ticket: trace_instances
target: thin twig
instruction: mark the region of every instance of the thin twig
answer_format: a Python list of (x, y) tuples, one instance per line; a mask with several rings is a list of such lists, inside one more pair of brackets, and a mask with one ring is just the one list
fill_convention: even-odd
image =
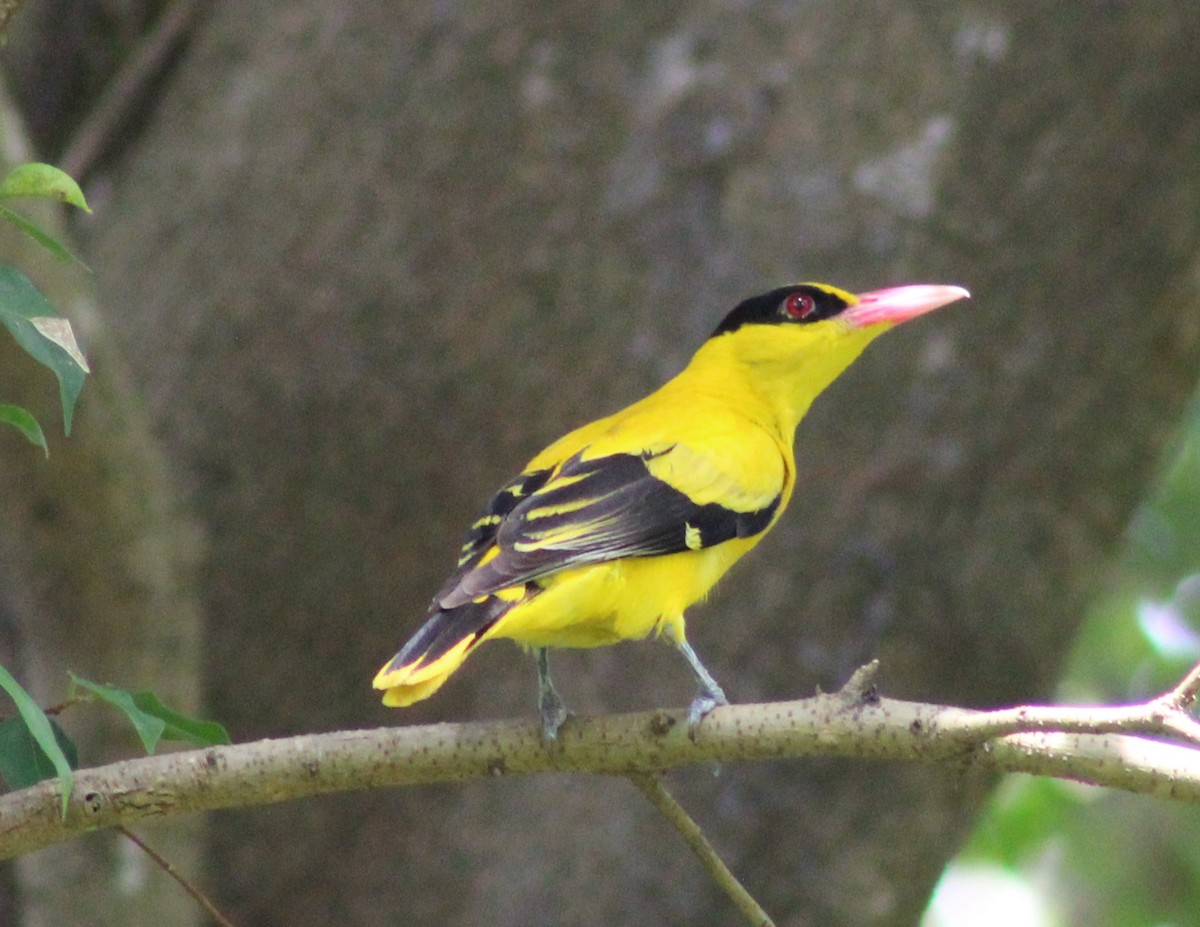
[(153, 80), (160, 75), (163, 66), (185, 37), (199, 9), (199, 0), (176, 0), (159, 17), (151, 31), (141, 42), (131, 57), (127, 59), (69, 142), (58, 163), (63, 169), (81, 184), (118, 137), (121, 129), (133, 114), (143, 109)]
[(1099, 735), (1120, 734), (1173, 738), (1193, 746), (1200, 746), (1200, 723), (1189, 714), (1184, 707), (1200, 688), (1200, 667), (1197, 667), (1172, 691), (1143, 703), (1121, 706), (1026, 706), (982, 712), (947, 710), (937, 718), (938, 731), (943, 734), (957, 736), (969, 735), (977, 744), (1014, 734), (1038, 732)]
[(1189, 708), (1200, 695), (1200, 663), (1197, 663), (1175, 689), (1167, 696), (1182, 710)]
[(136, 845), (185, 890), (206, 912), (219, 927), (234, 927), (233, 923), (224, 916), (207, 897), (203, 892), (176, 870), (172, 863), (152, 848), (141, 838), (123, 826), (118, 825), (115, 829)]
[(774, 927), (774, 923), (722, 860), (703, 834), (700, 828), (687, 812), (663, 786), (659, 777), (653, 774), (633, 773), (628, 777), (680, 834), (705, 867), (713, 881), (727, 894), (753, 927)]
[(44, 709), (44, 714), (50, 716), (60, 714), (78, 705), (93, 701), (94, 697), (89, 694), (80, 694), (71, 696), (57, 704)]

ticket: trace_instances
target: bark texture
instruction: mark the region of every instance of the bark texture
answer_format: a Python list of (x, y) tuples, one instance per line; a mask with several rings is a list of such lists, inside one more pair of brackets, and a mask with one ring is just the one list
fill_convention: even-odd
[[(432, 701), (397, 715), (378, 707), (368, 685), (375, 668), (414, 627), (480, 502), (531, 454), (566, 428), (632, 399), (674, 372), (735, 299), (788, 280), (820, 279), (857, 289), (919, 281), (966, 284), (977, 298), (884, 338), (820, 401), (800, 430), (798, 497), (777, 531), (692, 619), (691, 639), (734, 700), (777, 698), (837, 686), (856, 665), (879, 656), (888, 695), (981, 707), (1046, 698), (1085, 606), (1194, 386), (1200, 339), (1196, 270), (1200, 224), (1200, 63), (1188, 50), (1200, 9), (1188, 3), (1088, 8), (960, 2), (899, 7), (850, 3), (328, 4), (307, 0), (215, 6), (139, 138), (104, 181), (109, 193), (87, 235), (109, 321), (129, 356), (158, 434), (212, 541), (204, 569), (208, 706), (240, 738), (358, 725), (531, 712), (533, 666), (513, 648), (485, 649)], [(733, 915), (689, 855), (626, 782), (565, 778), (343, 797), (216, 817), (208, 882), (237, 924), (727, 923)], [(780, 923), (911, 925), (988, 784), (928, 771), (819, 761), (674, 775), (674, 788), (748, 886)], [(557, 658), (564, 696), (580, 713), (686, 702), (692, 683), (668, 649), (643, 644)]]

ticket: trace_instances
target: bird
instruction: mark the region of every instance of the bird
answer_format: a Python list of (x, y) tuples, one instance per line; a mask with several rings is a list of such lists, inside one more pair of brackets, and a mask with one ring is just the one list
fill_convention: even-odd
[(541, 451), (495, 493), (468, 530), (451, 575), (430, 602), (423, 624), (379, 671), (373, 682), (386, 706), (405, 707), (433, 695), (482, 642), (508, 638), (534, 651), (538, 673), (538, 707), (543, 738), (553, 742), (569, 713), (549, 676), (549, 647), (591, 647), (658, 635), (673, 644), (689, 666), (699, 688), (688, 710), (688, 731), (693, 737), (706, 714), (729, 700), (685, 638), (685, 610), (703, 599), (733, 564), (757, 545), (783, 514), (796, 486), (795, 432), (814, 400), (881, 334), (908, 320), (970, 296), (963, 287), (944, 285), (907, 285), (856, 294), (828, 284), (803, 281), (745, 299), (728, 313), (679, 374), (630, 406), (571, 431)]

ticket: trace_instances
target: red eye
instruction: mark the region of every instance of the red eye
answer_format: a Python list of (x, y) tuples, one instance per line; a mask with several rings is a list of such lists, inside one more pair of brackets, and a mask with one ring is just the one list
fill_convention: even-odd
[(782, 306), (784, 312), (791, 320), (803, 320), (812, 316), (816, 310), (815, 302), (811, 294), (804, 292), (798, 292), (787, 295)]

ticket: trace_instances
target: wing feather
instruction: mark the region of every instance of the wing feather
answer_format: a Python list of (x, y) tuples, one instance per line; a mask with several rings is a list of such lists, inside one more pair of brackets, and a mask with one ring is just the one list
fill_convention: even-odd
[[(725, 489), (729, 479), (710, 467), (711, 475), (697, 483), (695, 454), (672, 445), (639, 453), (614, 453), (589, 460), (581, 450), (556, 469), (525, 472), (500, 491), (471, 530), (459, 569), (434, 600), (436, 608), (451, 609), (509, 587), (576, 566), (628, 557), (656, 556), (709, 547), (737, 537), (749, 537), (765, 531), (773, 521), (782, 499), (782, 481), (772, 496), (733, 493)], [(689, 466), (692, 480), (686, 493), (655, 473), (672, 474), (671, 454)], [(735, 501), (732, 508), (715, 501), (699, 502), (693, 496), (714, 496), (712, 484)]]

